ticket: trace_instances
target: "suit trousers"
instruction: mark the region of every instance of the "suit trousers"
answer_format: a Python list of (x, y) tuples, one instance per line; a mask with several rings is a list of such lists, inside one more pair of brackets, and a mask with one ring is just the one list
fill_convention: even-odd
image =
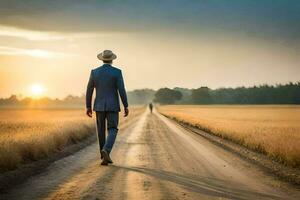
[[(112, 149), (118, 132), (119, 112), (105, 111), (98, 111), (96, 112), (97, 130), (97, 134), (99, 142), (100, 151), (105, 150), (109, 153), (110, 153)], [(106, 126), (107, 124), (107, 129), (108, 135), (106, 138)]]

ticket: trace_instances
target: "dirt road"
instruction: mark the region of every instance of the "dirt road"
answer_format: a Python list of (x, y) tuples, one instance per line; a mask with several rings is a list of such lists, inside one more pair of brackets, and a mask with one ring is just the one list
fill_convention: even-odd
[(156, 113), (145, 112), (138, 121), (133, 123), (125, 129), (120, 130), (112, 155), (115, 164), (108, 166), (100, 166), (98, 143), (95, 143), (70, 156), (53, 163), (43, 173), (31, 178), (25, 183), (16, 187), (6, 194), (1, 194), (1, 199), (24, 199), (28, 200), (35, 199), (93, 199), (127, 199), (132, 200), (155, 199), (299, 199), (300, 193), (297, 189), (266, 175), (257, 168), (197, 135), (187, 131), (168, 119)]

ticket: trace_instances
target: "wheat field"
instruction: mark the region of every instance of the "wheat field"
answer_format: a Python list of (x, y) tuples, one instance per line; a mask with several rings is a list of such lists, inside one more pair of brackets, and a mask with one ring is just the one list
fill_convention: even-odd
[[(95, 118), (91, 119), (85, 115), (85, 110), (78, 109), (52, 110), (20, 110), (8, 109), (6, 110), (0, 110), (0, 171), (5, 171), (15, 169), (24, 163), (40, 159), (48, 156), (53, 153), (60, 151), (65, 147), (70, 144), (76, 143), (86, 138), (91, 135), (95, 134)], [(120, 124), (122, 125), (144, 111), (144, 107), (135, 107), (130, 109), (130, 116), (124, 119), (120, 114)]]
[(160, 106), (157, 110), (161, 113), (176, 120), (190, 124), (214, 134), (233, 141), (253, 150), (261, 152), (278, 161), (293, 167), (300, 167), (300, 106), (224, 106), (183, 106)]

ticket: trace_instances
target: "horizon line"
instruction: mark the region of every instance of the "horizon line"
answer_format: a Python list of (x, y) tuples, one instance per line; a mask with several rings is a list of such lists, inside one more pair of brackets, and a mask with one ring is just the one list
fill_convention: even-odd
[[(161, 87), (158, 89), (154, 89), (150, 88), (147, 87), (143, 88), (128, 90), (127, 93), (136, 91), (141, 90), (150, 90), (157, 91), (160, 89), (164, 88), (177, 89), (175, 88), (182, 89), (192, 90), (204, 87), (206, 87), (213, 90), (224, 89), (231, 89), (246, 88), (250, 88), (266, 86), (273, 87), (283, 86), (292, 84), (295, 85), (300, 85), (300, 80), (295, 82), (291, 81), (284, 83), (269, 84), (267, 83), (255, 85), (255, 84), (250, 86), (246, 86), (226, 87), (222, 87), (214, 88), (214, 89), (207, 86), (202, 86), (195, 88), (181, 87), (177, 86), (171, 87)], [(76, 98), (85, 96), (85, 94), (84, 92), (80, 94), (82, 95), (74, 94), (67, 94), (63, 96), (65, 97), (53, 97), (45, 95), (38, 97), (27, 96), (23, 96), (23, 94), (13, 94), (13, 93), (6, 97), (2, 96), (0, 96), (0, 99), (8, 99), (12, 97), (12, 96), (16, 96), (18, 100), (29, 98), (33, 100), (38, 100), (46, 98), (54, 100), (61, 100), (66, 99), (66, 98), (71, 96)]]

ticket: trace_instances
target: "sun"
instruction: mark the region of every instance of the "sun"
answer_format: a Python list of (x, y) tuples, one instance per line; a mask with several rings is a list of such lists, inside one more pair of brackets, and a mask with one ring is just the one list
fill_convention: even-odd
[(30, 88), (31, 93), (33, 97), (39, 97), (44, 94), (45, 88), (40, 84), (33, 84)]

